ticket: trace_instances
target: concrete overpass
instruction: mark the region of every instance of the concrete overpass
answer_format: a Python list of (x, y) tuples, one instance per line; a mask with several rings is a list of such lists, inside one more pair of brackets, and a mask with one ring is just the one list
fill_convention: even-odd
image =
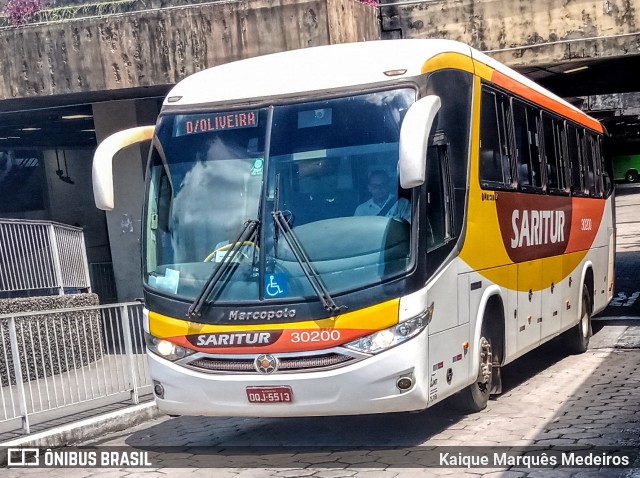
[(633, 95), (602, 97), (597, 95), (639, 91), (633, 73), (640, 70), (640, 1), (625, 0), (382, 0), (378, 8), (352, 0), (241, 0), (237, 1), (167, 0), (122, 0), (83, 6), (81, 0), (52, 0), (50, 7), (33, 17), (28, 25), (16, 27), (0, 19), (0, 71), (0, 179), (17, 155), (36, 156), (45, 199), (39, 210), (21, 210), (16, 197), (0, 206), (0, 216), (54, 220), (84, 226), (91, 263), (113, 262), (120, 301), (139, 296), (139, 239), (144, 149), (128, 151), (116, 167), (116, 193), (120, 195), (116, 210), (105, 216), (92, 206), (90, 171), (91, 157), (97, 142), (117, 129), (155, 122), (161, 99), (175, 82), (194, 72), (225, 62), (266, 53), (323, 44), (389, 38), (449, 38), (463, 41), (511, 66), (564, 97), (590, 96), (583, 104), (596, 107), (601, 116), (619, 116), (638, 102)]
[(626, 75), (614, 75), (618, 71), (628, 71), (629, 65), (637, 65), (640, 51), (640, 4), (631, 0), (538, 0), (534, 2), (527, 0), (381, 0), (382, 34), (384, 38), (451, 38), (467, 43), (538, 81), (547, 81), (548, 85), (564, 96), (632, 91), (636, 88)]

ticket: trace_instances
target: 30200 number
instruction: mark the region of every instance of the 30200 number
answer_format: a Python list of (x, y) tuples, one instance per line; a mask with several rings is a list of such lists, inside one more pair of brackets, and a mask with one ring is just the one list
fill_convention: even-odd
[(294, 343), (325, 342), (334, 342), (340, 340), (341, 335), (339, 330), (331, 329), (324, 329), (320, 330), (297, 332), (291, 332), (291, 342)]

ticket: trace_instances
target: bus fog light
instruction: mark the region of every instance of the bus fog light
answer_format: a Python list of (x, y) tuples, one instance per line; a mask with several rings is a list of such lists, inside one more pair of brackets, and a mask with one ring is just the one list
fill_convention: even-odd
[(164, 398), (164, 390), (163, 385), (156, 381), (154, 381), (154, 392), (156, 396), (160, 398)]
[(346, 348), (360, 352), (376, 354), (400, 344), (418, 335), (421, 331), (425, 329), (428, 323), (424, 316), (419, 316), (375, 333), (355, 340), (344, 345)]
[(413, 379), (410, 377), (401, 377), (397, 380), (396, 384), (397, 388), (402, 391), (406, 391), (410, 389), (413, 385)]

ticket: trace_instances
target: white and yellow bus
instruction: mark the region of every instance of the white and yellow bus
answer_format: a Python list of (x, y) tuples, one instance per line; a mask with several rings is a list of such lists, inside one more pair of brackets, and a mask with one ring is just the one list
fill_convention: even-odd
[(561, 333), (568, 353), (585, 352), (591, 333), (590, 318), (612, 299), (615, 230), (610, 172), (600, 152), (604, 130), (599, 122), (491, 58), (460, 43), (444, 40), (395, 40), (324, 46), (280, 53), (224, 64), (193, 75), (178, 83), (166, 98), (156, 125), (119, 132), (100, 145), (94, 158), (94, 190), (98, 208), (113, 208), (112, 158), (121, 147), (150, 138), (143, 241), (146, 342), (157, 405), (170, 415), (291, 416), (359, 414), (422, 410), (452, 395), (469, 411), (485, 408), (489, 395), (501, 392), (500, 368)]

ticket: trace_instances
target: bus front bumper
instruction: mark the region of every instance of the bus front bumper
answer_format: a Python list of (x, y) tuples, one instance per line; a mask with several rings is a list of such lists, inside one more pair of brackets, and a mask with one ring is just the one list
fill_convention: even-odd
[[(368, 414), (420, 410), (425, 409), (428, 403), (427, 334), (423, 332), (412, 340), (381, 353), (344, 367), (323, 371), (266, 375), (213, 374), (196, 371), (165, 360), (152, 353), (148, 353), (151, 376), (155, 384), (161, 384), (163, 391), (163, 398), (156, 396), (156, 402), (160, 410), (170, 415), (275, 417)], [(285, 403), (251, 403), (248, 398), (247, 387), (273, 387), (277, 386), (291, 387), (292, 401)], [(396, 386), (400, 377), (411, 377), (413, 384), (408, 390), (402, 391)]]

